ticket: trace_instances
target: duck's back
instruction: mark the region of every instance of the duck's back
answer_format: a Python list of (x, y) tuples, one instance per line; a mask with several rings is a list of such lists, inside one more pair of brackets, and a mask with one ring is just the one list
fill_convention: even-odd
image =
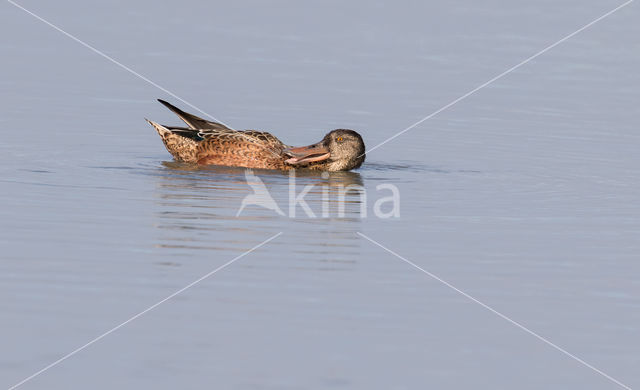
[(283, 151), (287, 146), (270, 133), (254, 130), (236, 131), (221, 123), (209, 121), (184, 111), (163, 100), (157, 100), (168, 108), (186, 123), (187, 127), (164, 126), (152, 121), (146, 120), (156, 129), (167, 149), (177, 161), (207, 165), (220, 165), (253, 168), (278, 169), (286, 169), (290, 168), (284, 162), (286, 158)]
[(287, 147), (278, 138), (267, 132), (253, 130), (237, 131), (228, 129), (220, 130), (207, 129), (200, 131), (200, 135), (204, 140), (197, 142), (196, 156), (198, 165), (217, 165), (234, 166), (250, 168), (279, 169), (286, 169), (285, 158), (282, 150)]

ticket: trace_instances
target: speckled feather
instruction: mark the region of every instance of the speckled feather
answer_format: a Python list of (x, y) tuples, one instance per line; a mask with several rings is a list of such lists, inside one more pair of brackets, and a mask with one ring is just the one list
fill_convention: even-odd
[(222, 130), (214, 130), (209, 129), (200, 131), (198, 135), (203, 139), (197, 146), (196, 156), (198, 164), (209, 165), (207, 164), (240, 166), (250, 168), (281, 169), (287, 169), (292, 168), (285, 164), (286, 157), (283, 151), (287, 146), (270, 133), (252, 130), (242, 131), (236, 131), (228, 129)]
[(164, 126), (149, 120), (147, 121), (156, 129), (169, 153), (178, 161), (206, 165), (217, 165), (236, 166), (250, 168), (279, 169), (288, 169), (293, 168), (284, 162), (287, 158), (283, 151), (287, 146), (276, 137), (269, 133), (255, 130), (237, 131), (223, 127), (204, 129), (192, 129)]
[[(323, 141), (329, 144), (337, 137), (340, 143), (344, 136), (352, 141), (346, 155), (342, 158), (310, 160), (306, 162), (300, 157), (292, 157), (291, 151), (284, 150), (290, 148), (273, 135), (267, 132), (255, 130), (236, 131), (221, 123), (209, 121), (186, 112), (159, 98), (159, 101), (182, 119), (188, 127), (164, 126), (152, 121), (147, 120), (157, 131), (170, 154), (178, 161), (206, 165), (219, 165), (256, 168), (287, 170), (295, 168), (302, 168), (316, 170), (347, 170), (359, 167), (364, 160), (364, 144), (360, 135), (352, 130), (340, 129), (335, 130), (326, 135)], [(342, 144), (336, 151), (345, 150)]]

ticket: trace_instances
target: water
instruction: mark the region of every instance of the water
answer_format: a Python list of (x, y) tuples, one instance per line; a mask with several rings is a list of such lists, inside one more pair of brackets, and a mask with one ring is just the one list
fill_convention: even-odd
[[(298, 207), (295, 219), (251, 205), (236, 216), (243, 198), (251, 192), (242, 169), (214, 167), (197, 169), (174, 163), (143, 117), (174, 125), (179, 121), (153, 99), (162, 97), (190, 111), (189, 107), (108, 61), (7, 2), (0, 13), (3, 32), (1, 88), (0, 198), (2, 258), (0, 265), (0, 384), (6, 389), (278, 233), (275, 239), (22, 385), (23, 389), (114, 388), (156, 388), (303, 389), (310, 388), (401, 389), (427, 388), (616, 389), (618, 385), (368, 241), (363, 234), (629, 386), (639, 386), (640, 273), (640, 194), (637, 117), (640, 96), (638, 4), (631, 4), (484, 89), (369, 154), (365, 165), (357, 172), (298, 175), (298, 188), (315, 185), (305, 200), (319, 215), (324, 187), (330, 195), (331, 217), (311, 219)], [(19, 3), (233, 127), (268, 129), (290, 145), (316, 143), (330, 128), (345, 127), (359, 130), (370, 148), (620, 4), (613, 1), (463, 2), (448, 4), (325, 3), (321, 4), (264, 3), (36, 2)], [(375, 189), (380, 184), (395, 184), (401, 193), (400, 218), (378, 219), (373, 214), (373, 203), (388, 194)], [(288, 215), (289, 177), (277, 172), (255, 171)], [(339, 200), (336, 189), (347, 183), (365, 186), (367, 218), (361, 218), (361, 197), (354, 192)]]

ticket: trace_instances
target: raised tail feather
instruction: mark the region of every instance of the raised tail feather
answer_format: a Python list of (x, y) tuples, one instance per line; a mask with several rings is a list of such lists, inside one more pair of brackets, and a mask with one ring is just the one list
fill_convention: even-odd
[(161, 99), (156, 99), (161, 103), (173, 112), (188, 125), (190, 129), (214, 129), (218, 130), (227, 129), (231, 130), (226, 126), (220, 123), (209, 121), (194, 115), (186, 112), (167, 102)]
[(167, 127), (152, 121), (145, 118), (145, 120), (149, 123), (156, 129), (169, 153), (178, 161), (193, 163), (197, 162), (196, 152), (197, 150), (197, 139), (199, 139), (198, 132), (191, 129)]

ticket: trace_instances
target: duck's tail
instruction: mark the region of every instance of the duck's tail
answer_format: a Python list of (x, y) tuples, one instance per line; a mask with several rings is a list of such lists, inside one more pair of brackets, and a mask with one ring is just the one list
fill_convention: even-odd
[(152, 121), (145, 118), (146, 121), (153, 126), (160, 136), (168, 152), (173, 156), (175, 160), (183, 162), (196, 163), (197, 161), (196, 153), (197, 149), (197, 141), (194, 139), (184, 135), (189, 135), (189, 133), (183, 131), (183, 129), (176, 128), (176, 132), (172, 131), (172, 129)]
[(194, 130), (205, 129), (212, 129), (225, 130), (230, 129), (223, 124), (216, 122), (209, 121), (192, 114), (188, 113), (169, 103), (161, 99), (157, 99), (159, 102), (169, 109), (174, 113), (188, 125), (190, 129), (196, 129)]

